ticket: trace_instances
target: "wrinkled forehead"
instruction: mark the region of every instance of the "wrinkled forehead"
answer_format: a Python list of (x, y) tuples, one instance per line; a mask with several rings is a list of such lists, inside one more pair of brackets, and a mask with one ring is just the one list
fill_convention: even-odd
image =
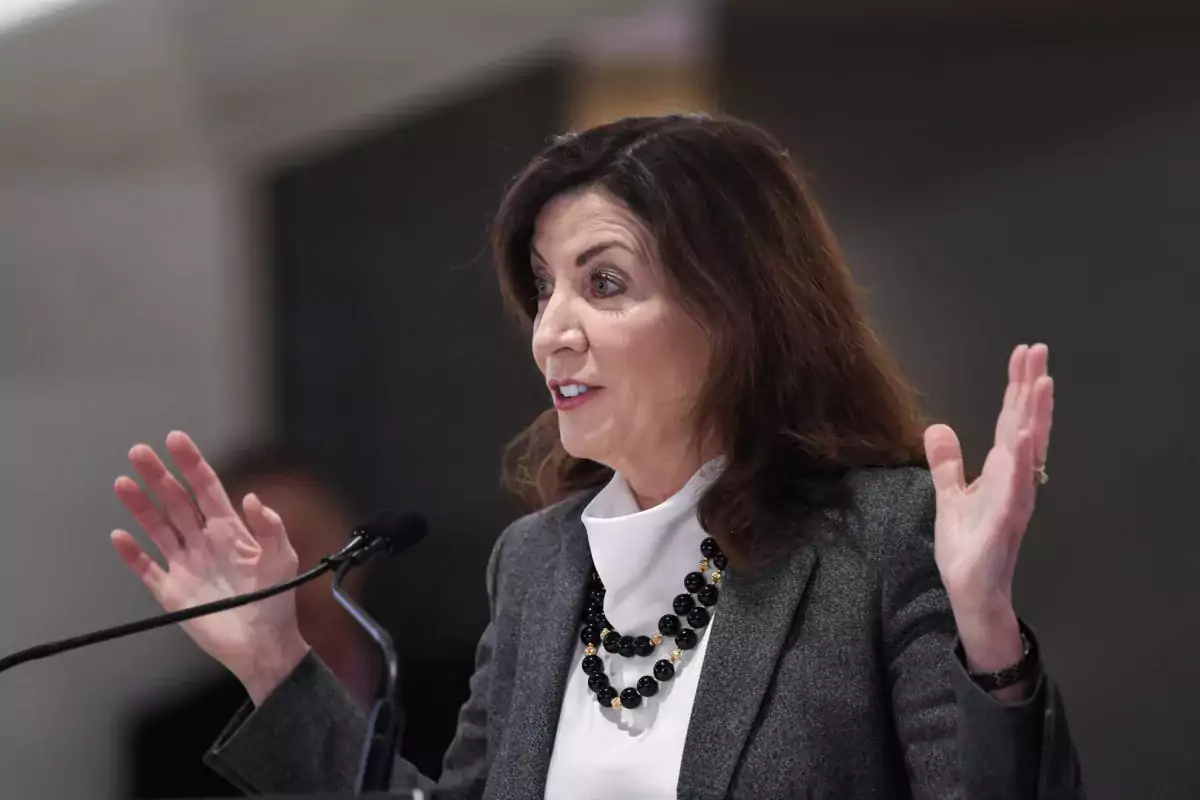
[(552, 265), (557, 262), (572, 263), (582, 253), (601, 242), (616, 242), (643, 258), (650, 259), (655, 251), (653, 236), (643, 221), (623, 203), (602, 190), (595, 188), (587, 188), (556, 196), (544, 206), (536, 219), (532, 244), (532, 256)]

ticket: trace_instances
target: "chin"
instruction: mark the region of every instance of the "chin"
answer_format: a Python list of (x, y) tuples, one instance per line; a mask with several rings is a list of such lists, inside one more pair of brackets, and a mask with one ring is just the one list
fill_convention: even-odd
[(607, 463), (606, 454), (606, 449), (597, 442), (594, 436), (589, 436), (581, 432), (560, 429), (560, 441), (565, 451), (574, 458), (595, 461), (601, 463)]

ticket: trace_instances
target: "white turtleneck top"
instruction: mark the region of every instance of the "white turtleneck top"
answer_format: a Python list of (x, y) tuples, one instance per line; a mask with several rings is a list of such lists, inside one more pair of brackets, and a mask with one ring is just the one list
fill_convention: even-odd
[[(616, 710), (601, 707), (587, 685), (588, 676), (578, 667), (584, 656), (584, 645), (578, 642), (563, 698), (546, 787), (546, 798), (574, 800), (674, 798), (690, 716), (714, 615), (708, 626), (697, 631), (698, 646), (685, 652), (672, 680), (660, 683), (658, 695), (644, 699), (639, 708)], [(696, 570), (701, 557), (700, 544), (706, 535), (697, 518), (696, 505), (701, 493), (719, 473), (719, 460), (703, 466), (675, 496), (652, 508), (640, 511), (626, 482), (618, 473), (582, 512), (593, 561), (606, 589), (605, 614), (618, 631), (627, 635), (652, 635), (660, 617), (672, 611), (672, 599), (685, 592), (684, 575)], [(673, 640), (666, 637), (651, 656), (628, 658), (598, 650), (614, 689), (634, 688), (640, 676), (653, 675), (653, 665), (674, 650)]]

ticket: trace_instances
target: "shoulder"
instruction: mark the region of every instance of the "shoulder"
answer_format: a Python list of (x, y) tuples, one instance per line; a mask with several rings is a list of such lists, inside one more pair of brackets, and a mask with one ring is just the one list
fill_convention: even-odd
[(849, 494), (851, 509), (860, 516), (871, 521), (905, 522), (925, 517), (932, 512), (934, 495), (931, 474), (926, 467), (906, 466), (861, 468), (850, 470), (845, 479)]
[(844, 478), (845, 500), (835, 537), (840, 544), (854, 550), (868, 561), (894, 563), (898, 559), (917, 557), (922, 560), (931, 555), (935, 509), (932, 480), (928, 468), (912, 466), (859, 468), (850, 471)]
[(493, 547), (488, 566), (488, 590), (490, 595), (507, 594), (524, 586), (528, 579), (535, 576), (563, 545), (566, 537), (584, 535), (580, 518), (582, 510), (599, 489), (579, 492), (559, 502), (521, 517), (509, 525), (501, 534)]

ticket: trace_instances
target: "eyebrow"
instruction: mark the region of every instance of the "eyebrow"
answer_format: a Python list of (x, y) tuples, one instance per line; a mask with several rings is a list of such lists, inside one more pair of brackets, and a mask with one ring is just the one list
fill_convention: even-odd
[[(630, 249), (622, 242), (617, 240), (608, 240), (610, 241), (601, 242), (590, 247), (578, 255), (575, 261), (577, 267), (582, 267), (586, 264), (593, 258), (606, 250), (616, 247), (628, 250)], [(532, 255), (544, 264), (546, 261), (536, 249), (531, 247)]]

